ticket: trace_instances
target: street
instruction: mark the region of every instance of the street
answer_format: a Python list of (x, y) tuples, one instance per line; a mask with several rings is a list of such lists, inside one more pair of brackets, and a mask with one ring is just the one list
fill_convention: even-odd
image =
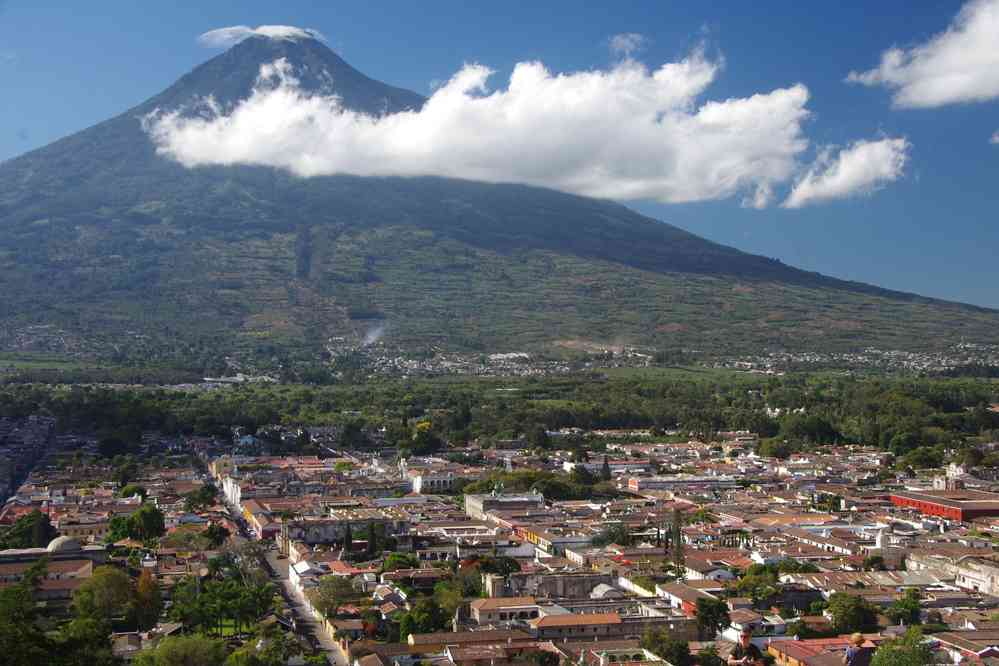
[[(267, 549), (263, 564), (277, 587), (288, 608), (293, 613), (297, 633), (308, 637), (313, 646), (325, 653), (329, 663), (338, 666), (348, 666), (347, 659), (333, 638), (310, 611), (304, 600), (291, 583), (288, 576), (289, 563), (286, 558), (279, 559), (277, 549)], [(253, 540), (246, 524), (236, 508), (226, 502), (230, 517), (239, 529), (239, 535), (233, 535), (233, 540), (237, 543)]]
[(271, 570), (272, 580), (277, 584), (286, 603), (295, 616), (299, 633), (313, 636), (317, 640), (320, 647), (326, 653), (330, 663), (339, 666), (347, 666), (347, 660), (333, 638), (310, 611), (304, 600), (288, 579), (289, 562), (286, 558), (278, 559), (276, 550), (267, 550), (266, 559)]

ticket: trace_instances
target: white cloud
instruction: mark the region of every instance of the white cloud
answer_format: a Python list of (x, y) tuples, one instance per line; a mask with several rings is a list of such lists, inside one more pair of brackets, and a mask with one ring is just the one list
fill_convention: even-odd
[(991, 136), (990, 141), (990, 143), (995, 145), (999, 145), (999, 130), (998, 130)]
[(742, 201), (742, 206), (761, 210), (769, 206), (773, 200), (774, 194), (772, 186), (768, 184), (760, 184), (752, 194), (745, 197)]
[(314, 38), (325, 41), (325, 37), (317, 30), (278, 25), (264, 25), (253, 28), (242, 25), (236, 25), (217, 29), (206, 32), (198, 37), (198, 42), (204, 46), (214, 48), (227, 48), (251, 36), (262, 36), (280, 40), (293, 40)]
[(609, 47), (612, 53), (626, 57), (630, 57), (634, 53), (641, 51), (647, 43), (647, 39), (644, 35), (637, 33), (623, 33), (612, 36), (609, 40)]
[(768, 204), (775, 186), (788, 183), (799, 168), (797, 158), (809, 145), (801, 127), (807, 116), (808, 89), (800, 84), (746, 97), (699, 103), (698, 99), (714, 79), (719, 68), (699, 51), (678, 62), (668, 63), (654, 71), (628, 59), (607, 70), (555, 75), (537, 61), (517, 64), (505, 90), (490, 91), (486, 83), (492, 72), (481, 65), (467, 65), (433, 93), (421, 110), (374, 117), (343, 109), (338, 99), (301, 91), (287, 61), (264, 67), (253, 95), (224, 116), (217, 109), (207, 115), (156, 112), (143, 123), (161, 154), (190, 167), (212, 164), (248, 164), (276, 166), (302, 176), (345, 174), (368, 176), (434, 175), (490, 182), (517, 182), (603, 198), (684, 202), (722, 199), (742, 194), (755, 206)]
[(881, 85), (894, 90), (893, 102), (896, 107), (911, 108), (929, 108), (955, 103), (979, 102), (999, 98), (999, 0), (973, 0), (963, 6), (951, 25), (944, 31), (923, 44), (907, 49), (895, 47), (884, 52), (877, 68), (864, 72), (850, 72), (846, 81), (872, 86)]
[(816, 161), (795, 184), (790, 194), (782, 206), (786, 208), (797, 208), (814, 203), (871, 193), (888, 183), (895, 181), (902, 176), (911, 144), (904, 138), (886, 138), (875, 141), (858, 141), (843, 149), (834, 158), (832, 149), (822, 151)]

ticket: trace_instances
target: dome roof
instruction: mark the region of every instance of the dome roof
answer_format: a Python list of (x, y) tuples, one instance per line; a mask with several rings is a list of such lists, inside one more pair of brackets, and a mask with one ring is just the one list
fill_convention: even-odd
[(49, 553), (77, 551), (82, 549), (79, 541), (76, 538), (67, 536), (59, 536), (51, 541), (46, 548)]

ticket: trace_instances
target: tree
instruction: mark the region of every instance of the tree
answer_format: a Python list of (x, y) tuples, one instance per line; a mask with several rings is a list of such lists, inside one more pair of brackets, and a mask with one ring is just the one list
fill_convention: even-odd
[(977, 467), (983, 462), (985, 455), (983, 451), (975, 446), (966, 450), (965, 451), (962, 456), (962, 460), (963, 464), (969, 467)]
[(108, 533), (104, 540), (108, 543), (114, 543), (122, 540), (128, 538), (130, 530), (129, 517), (122, 515), (115, 515), (109, 522), (109, 528)]
[(148, 630), (157, 624), (163, 607), (162, 597), (158, 583), (149, 569), (143, 569), (137, 581), (134, 601), (135, 617), (140, 631)]
[(102, 457), (107, 458), (113, 458), (117, 456), (126, 454), (128, 451), (128, 445), (120, 438), (116, 436), (108, 436), (99, 440), (97, 447), (98, 454)]
[(724, 666), (724, 662), (719, 655), (716, 647), (712, 644), (705, 647), (700, 650), (697, 655), (697, 662), (698, 666)]
[(378, 556), (381, 552), (379, 545), (379, 540), (375, 523), (369, 523), (367, 528), (366, 541), (366, 548), (365, 555), (368, 560), (373, 559)]
[(272, 626), (258, 628), (256, 639), (249, 641), (230, 655), (225, 662), (226, 666), (285, 666), (292, 657), (301, 655), (302, 649), (298, 642), (290, 637), (278, 627)]
[(48, 516), (44, 514), (39, 514), (35, 519), (31, 526), (31, 541), (34, 547), (45, 547), (58, 533), (51, 524)]
[(749, 597), (754, 605), (775, 595), (778, 591), (777, 576), (771, 571), (764, 567), (759, 570), (752, 569), (733, 585), (739, 596)]
[(435, 601), (442, 609), (447, 616), (453, 616), (457, 610), (464, 602), (464, 590), (461, 580), (453, 580), (451, 581), (440, 581), (435, 585), (433, 597)]
[(135, 495), (139, 495), (143, 502), (147, 496), (147, 492), (145, 488), (135, 483), (129, 483), (121, 488), (119, 492), (119, 496), (125, 498), (131, 497)]
[(911, 628), (901, 637), (884, 642), (879, 646), (870, 662), (870, 666), (924, 666), (933, 662), (933, 656), (931, 648), (923, 642), (922, 632), (917, 628)]
[(783, 418), (781, 425), (781, 432), (784, 438), (794, 441), (804, 440), (813, 443), (827, 443), (840, 440), (841, 436), (829, 421), (820, 416), (812, 414), (791, 414)]
[(807, 639), (832, 637), (836, 635), (836, 632), (832, 630), (817, 630), (812, 626), (800, 620), (796, 620), (787, 624), (786, 627), (785, 635), (795, 637), (802, 640)]
[(717, 523), (718, 521), (717, 517), (707, 509), (703, 507), (701, 507), (686, 516), (686, 522), (691, 523), (704, 523), (708, 524), (713, 523)]
[(667, 629), (647, 629), (643, 635), (640, 642), (641, 647), (655, 654), (675, 666), (688, 666), (693, 663), (687, 641), (674, 637)]
[(124, 617), (132, 607), (134, 596), (131, 580), (125, 572), (113, 566), (101, 566), (94, 570), (93, 575), (82, 583), (73, 596), (72, 604), (75, 615), (79, 618), (87, 618), (111, 623), (114, 619)]
[(141, 653), (135, 660), (135, 666), (222, 666), (226, 657), (226, 649), (222, 641), (199, 635), (172, 636), (162, 639), (155, 649)]
[(712, 640), (718, 632), (729, 626), (730, 622), (728, 607), (726, 603), (720, 599), (710, 599), (701, 597), (696, 602), (696, 617), (698, 632), (702, 639)]
[(865, 558), (862, 565), (865, 570), (878, 571), (882, 571), (886, 569), (884, 558), (880, 555), (873, 555)]
[(788, 558), (780, 561), (777, 566), (777, 571), (779, 574), (794, 573), (815, 573), (819, 571), (818, 567), (813, 563), (806, 561), (800, 561), (792, 558)]
[(545, 650), (539, 650), (529, 655), (528, 659), (532, 666), (558, 666), (559, 662), (559, 657), (557, 653), (552, 652)]
[(165, 526), (163, 513), (157, 508), (151, 504), (143, 503), (129, 518), (129, 536), (136, 539), (143, 541), (160, 537), (165, 533)]
[(431, 422), (424, 421), (417, 424), (410, 441), (406, 443), (403, 448), (408, 449), (409, 453), (413, 455), (427, 455), (436, 452), (444, 447), (444, 443), (437, 434), (433, 431)]
[(419, 561), (416, 556), (409, 554), (394, 552), (388, 555), (385, 559), (382, 568), (382, 572), (389, 572), (401, 569), (408, 569), (419, 568)]
[(527, 429), (526, 440), (531, 448), (540, 449), (546, 449), (550, 444), (550, 438), (548, 434), (547, 429), (543, 424), (536, 424)]
[(570, 482), (577, 485), (587, 487), (594, 485), (597, 480), (587, 467), (582, 463), (577, 463), (573, 468), (570, 474)]
[(798, 448), (784, 440), (777, 438), (763, 439), (757, 447), (757, 454), (763, 457), (772, 457), (781, 460), (787, 459), (793, 453), (798, 449)]
[(188, 576), (183, 578), (174, 587), (171, 593), (172, 604), (169, 615), (172, 620), (182, 623), (186, 629), (195, 629), (205, 625), (208, 621), (207, 611), (199, 592), (200, 585), (197, 579)]
[(350, 524), (348, 523), (345, 528), (343, 540), (343, 549), (347, 554), (348, 558), (352, 548), (353, 543), (353, 539), (352, 530)]
[(903, 597), (895, 601), (887, 610), (886, 614), (894, 623), (912, 625), (921, 623), (920, 595), (916, 589), (910, 589), (905, 592)]
[(601, 530), (592, 540), (593, 544), (599, 546), (611, 544), (617, 544), (623, 546), (629, 546), (634, 543), (634, 539), (629, 528), (625, 525), (621, 523), (617, 523)]
[(134, 479), (138, 472), (138, 467), (134, 461), (127, 460), (113, 469), (111, 476), (112, 480), (122, 486), (128, 485), (132, 479)]
[(64, 626), (60, 632), (53, 653), (63, 655), (62, 663), (68, 666), (117, 666), (119, 662), (112, 653), (110, 637), (111, 627), (107, 622), (90, 618), (76, 618)]
[(335, 618), (339, 607), (351, 599), (357, 596), (348, 577), (328, 575), (321, 578), (318, 586), (309, 591), (309, 599), (313, 606), (327, 618)]
[(935, 447), (921, 446), (910, 451), (901, 457), (898, 462), (898, 467), (903, 468), (909, 467), (916, 469), (938, 468), (943, 464), (945, 456), (945, 451), (943, 447)]
[(516, 559), (506, 556), (486, 556), (478, 560), (479, 569), (485, 573), (490, 573), (505, 576), (521, 571), (520, 563)]
[(686, 640), (675, 638), (671, 638), (663, 644), (660, 656), (668, 662), (676, 666), (686, 666), (693, 663), (690, 652), (689, 644)]
[(52, 525), (47, 515), (36, 509), (18, 518), (13, 525), (0, 538), (0, 550), (7, 549), (40, 548), (46, 546), (58, 533)]
[(30, 588), (34, 591), (38, 589), (40, 583), (46, 576), (48, 572), (48, 566), (49, 562), (48, 555), (41, 557), (25, 569), (22, 579), (23, 584)]
[(216, 503), (218, 492), (215, 486), (211, 484), (205, 484), (196, 490), (190, 492), (185, 495), (185, 511), (192, 512), (208, 509)]
[(858, 596), (840, 592), (830, 595), (828, 606), (828, 611), (832, 617), (833, 627), (837, 633), (842, 634), (857, 632), (869, 631), (877, 626), (876, 612), (867, 601)]
[(203, 534), (208, 540), (211, 547), (216, 548), (220, 547), (230, 536), (230, 531), (220, 524), (212, 523), (204, 530)]
[(430, 633), (442, 630), (446, 627), (449, 618), (438, 604), (432, 598), (424, 597), (418, 600), (409, 611), (402, 616), (400, 622), (400, 637), (402, 641), (406, 641), (409, 635), (415, 633)]
[(468, 567), (459, 567), (455, 575), (454, 581), (460, 584), (463, 598), (482, 596), (482, 578), (479, 567), (474, 566)]
[(53, 645), (37, 622), (37, 610), (31, 587), (23, 582), (0, 589), (0, 653), (8, 663), (27, 666), (48, 663), (53, 651)]
[(672, 519), (670, 539), (671, 557), (675, 575), (680, 580), (684, 580), (686, 569), (684, 559), (684, 547), (682, 529), (682, 512), (678, 509), (674, 509)]
[(608, 459), (609, 458), (605, 455), (602, 463), (600, 478), (604, 481), (610, 481), (612, 478), (612, 474)]

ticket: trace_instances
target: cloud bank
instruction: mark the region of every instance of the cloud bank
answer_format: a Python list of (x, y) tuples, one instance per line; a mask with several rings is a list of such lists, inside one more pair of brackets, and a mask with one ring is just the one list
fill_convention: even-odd
[(197, 40), (199, 44), (212, 48), (227, 48), (251, 36), (264, 36), (272, 39), (287, 40), (293, 40), (314, 38), (326, 41), (324, 36), (317, 30), (278, 25), (264, 25), (253, 28), (243, 25), (238, 25), (208, 31), (199, 36)]
[(301, 89), (287, 61), (263, 67), (254, 93), (228, 115), (215, 113), (206, 118), (177, 113), (159, 114), (147, 119), (146, 127), (161, 153), (189, 167), (210, 164), (258, 164), (284, 168), (303, 177), (344, 173), (359, 175), (436, 175), (492, 182), (519, 182), (604, 198), (629, 199), (647, 198), (667, 202), (697, 201), (729, 197), (741, 191), (759, 192), (791, 178), (798, 155), (808, 147), (800, 126), (807, 115), (808, 89), (800, 85), (748, 97), (696, 105), (696, 99), (716, 77), (718, 66), (697, 53), (651, 72), (640, 64), (627, 60), (608, 70), (554, 75), (538, 62), (517, 64), (505, 90), (490, 92), (486, 83), (493, 72), (480, 65), (468, 65), (433, 93), (421, 110), (374, 118), (343, 108), (337, 98), (309, 94)]
[(788, 185), (801, 170), (800, 157), (810, 144), (802, 128), (808, 116), (808, 88), (800, 84), (739, 98), (701, 102), (700, 98), (716, 77), (721, 66), (698, 51), (653, 71), (629, 58), (608, 69), (555, 75), (538, 62), (521, 62), (514, 69), (504, 90), (489, 90), (490, 69), (476, 64), (467, 65), (434, 92), (422, 109), (375, 117), (344, 108), (338, 98), (303, 91), (289, 62), (281, 60), (263, 67), (252, 95), (225, 114), (209, 98), (200, 109), (151, 114), (143, 122), (159, 153), (188, 166), (250, 164), (281, 168), (303, 177), (342, 174), (365, 176), (442, 176), (489, 182), (515, 182), (589, 196), (622, 200), (648, 199), (666, 203), (694, 202), (740, 197), (745, 205), (762, 208), (774, 201), (775, 191)]
[(790, 194), (782, 206), (786, 208), (797, 208), (820, 202), (871, 193), (902, 176), (911, 145), (905, 138), (887, 138), (877, 141), (857, 141), (834, 156), (832, 150), (825, 150), (808, 170), (795, 184)]
[(909, 49), (891, 48), (883, 53), (878, 67), (865, 72), (850, 72), (847, 81), (870, 86), (884, 86), (895, 91), (893, 97), (894, 106), (902, 108), (928, 108), (957, 103), (979, 102), (999, 98), (999, 0), (973, 0), (963, 6), (951, 25), (943, 32), (935, 36), (925, 43)]

